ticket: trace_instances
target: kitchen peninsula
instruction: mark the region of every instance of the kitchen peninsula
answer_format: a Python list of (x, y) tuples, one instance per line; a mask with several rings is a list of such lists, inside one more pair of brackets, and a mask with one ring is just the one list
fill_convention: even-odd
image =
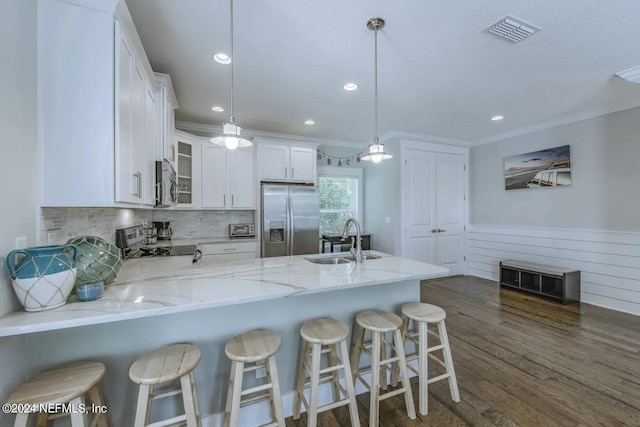
[[(207, 257), (195, 265), (189, 256), (130, 260), (126, 262), (115, 283), (108, 287), (100, 300), (86, 302), (70, 302), (57, 309), (37, 313), (15, 312), (0, 318), (0, 336), (27, 334), (27, 349), (30, 367), (34, 372), (58, 363), (87, 358), (102, 360), (108, 368), (104, 389), (113, 425), (126, 425), (132, 420), (137, 390), (128, 379), (128, 367), (140, 354), (170, 343), (191, 342), (203, 351), (203, 360), (195, 371), (204, 425), (218, 425), (216, 418), (223, 408), (230, 364), (224, 355), (224, 344), (230, 337), (254, 328), (268, 328), (282, 336), (283, 345), (277, 357), (285, 411), (290, 414), (293, 383), (299, 340), (298, 329), (304, 320), (328, 315), (351, 325), (355, 312), (372, 308), (396, 311), (402, 303), (420, 299), (419, 280), (444, 276), (448, 269), (372, 251), (366, 253), (381, 257), (360, 263), (320, 264), (311, 262), (307, 258), (326, 258), (340, 254), (268, 258), (219, 263), (207, 262)], [(170, 405), (159, 405), (153, 409), (171, 411)], [(247, 411), (248, 416), (260, 417), (260, 411)]]

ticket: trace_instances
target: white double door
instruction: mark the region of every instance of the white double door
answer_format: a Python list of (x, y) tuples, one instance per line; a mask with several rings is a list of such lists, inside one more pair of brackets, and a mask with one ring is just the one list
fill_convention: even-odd
[(425, 151), (406, 148), (404, 152), (405, 163), (404, 168), (405, 197), (404, 204), (405, 235), (403, 241), (403, 251), (405, 256), (413, 259), (449, 268), (451, 275), (464, 274), (464, 235), (466, 212), (465, 155)]

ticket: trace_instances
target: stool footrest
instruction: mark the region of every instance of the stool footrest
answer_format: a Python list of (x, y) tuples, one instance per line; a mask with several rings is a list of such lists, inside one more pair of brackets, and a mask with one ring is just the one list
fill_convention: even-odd
[(317, 412), (318, 410), (318, 413), (334, 409), (338, 407), (344, 406), (349, 404), (349, 399), (342, 399), (323, 406), (318, 407)]
[(272, 387), (272, 383), (269, 383), (257, 386), (241, 391), (240, 396), (244, 396), (258, 392), (265, 390), (271, 389)]
[(427, 351), (430, 352), (441, 350), (445, 348), (445, 346), (441, 344), (433, 347), (429, 347)]
[(163, 427), (172, 426), (179, 423), (180, 422), (184, 422), (186, 426), (186, 415), (180, 415), (182, 416), (177, 416), (166, 420), (160, 421), (150, 424), (149, 424), (145, 427)]
[(381, 401), (388, 398), (404, 393), (406, 390), (406, 389), (403, 385), (403, 387), (396, 390), (391, 391), (383, 394), (380, 394), (379, 399)]
[(428, 385), (429, 384), (434, 383), (441, 380), (448, 378), (451, 376), (449, 373), (445, 373), (445, 374), (440, 375), (427, 380)]
[(180, 394), (182, 393), (181, 387), (177, 389), (172, 390), (165, 392), (156, 394), (152, 394), (151, 397), (152, 400), (160, 399)]
[(265, 368), (265, 364), (263, 363), (256, 363), (256, 364), (252, 366), (244, 367), (243, 371), (246, 373), (246, 372), (250, 372), (255, 371), (262, 368)]
[(247, 404), (252, 402), (270, 397), (269, 392), (263, 392), (265, 393), (256, 394), (253, 396), (243, 399), (240, 400), (241, 405)]

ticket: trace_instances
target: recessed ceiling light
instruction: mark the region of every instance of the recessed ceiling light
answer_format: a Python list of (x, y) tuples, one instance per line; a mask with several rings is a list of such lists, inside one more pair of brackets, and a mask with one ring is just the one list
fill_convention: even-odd
[(219, 63), (224, 64), (226, 65), (231, 63), (231, 58), (227, 55), (223, 53), (219, 53), (214, 55), (214, 60)]
[(492, 121), (498, 121), (503, 119), (505, 117), (501, 115), (496, 115), (491, 118)]
[(314, 125), (315, 123), (315, 121), (311, 120), (306, 120), (304, 123), (307, 125)]
[(351, 91), (353, 91), (357, 89), (358, 87), (358, 85), (354, 83), (348, 83), (344, 85), (344, 90)]
[(211, 107), (212, 110), (216, 112), (222, 112), (225, 110), (222, 107), (218, 106), (215, 106)]

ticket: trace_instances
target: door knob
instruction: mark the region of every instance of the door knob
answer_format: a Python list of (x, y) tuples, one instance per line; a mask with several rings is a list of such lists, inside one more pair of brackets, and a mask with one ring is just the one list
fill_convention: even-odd
[(436, 233), (440, 231), (437, 229), (432, 229), (431, 231), (432, 233)]

